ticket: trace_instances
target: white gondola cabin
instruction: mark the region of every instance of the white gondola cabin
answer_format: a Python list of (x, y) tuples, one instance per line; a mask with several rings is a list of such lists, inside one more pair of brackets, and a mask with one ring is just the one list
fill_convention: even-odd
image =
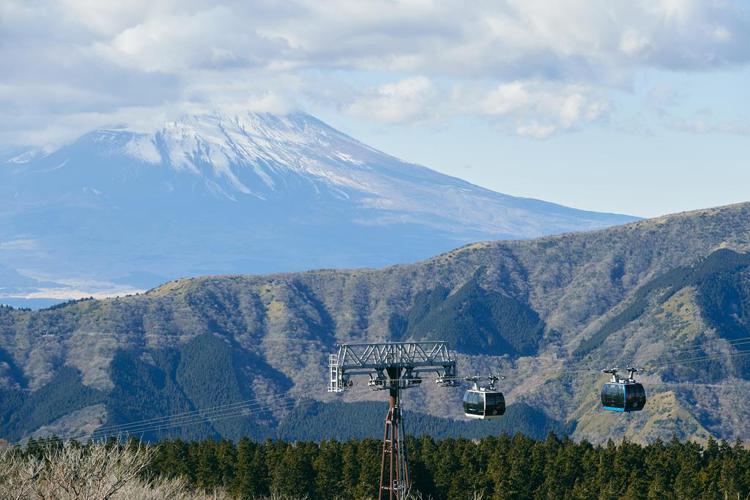
[(495, 389), (495, 383), (499, 378), (492, 375), (489, 379), (491, 383), (489, 387), (480, 387), (478, 383), (479, 379), (477, 376), (466, 379), (473, 382), (473, 387), (467, 390), (463, 399), (463, 404), (465, 416), (469, 418), (488, 420), (498, 418), (505, 413), (505, 400), (502, 392)]

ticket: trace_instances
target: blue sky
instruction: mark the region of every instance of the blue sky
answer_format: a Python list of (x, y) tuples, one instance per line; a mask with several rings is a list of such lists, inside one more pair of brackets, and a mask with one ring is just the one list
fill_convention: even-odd
[(750, 80), (750, 4), (740, 0), (507, 0), (503, 1), (357, 0), (220, 1), (178, 0), (5, 0), (0, 6), (0, 150), (29, 145), (53, 148), (95, 127), (119, 125), (147, 131), (181, 115), (219, 109), (229, 112), (306, 110), (371, 145), (395, 155), (505, 193), (540, 198), (582, 208), (648, 216), (748, 200), (750, 109), (747, 97)]
[[(549, 200), (580, 208), (627, 213), (647, 217), (750, 200), (750, 108), (747, 96), (750, 88), (750, 71), (740, 68), (704, 73), (667, 72), (649, 70), (638, 76), (638, 82), (632, 89), (614, 90), (609, 94), (614, 111), (606, 120), (540, 140), (499, 132), (497, 127), (485, 120), (468, 118), (435, 123), (401, 124), (375, 124), (320, 110), (320, 115), (369, 144), (393, 154), (465, 179), (497, 191)], [(655, 101), (657, 92), (667, 103), (658, 106)]]

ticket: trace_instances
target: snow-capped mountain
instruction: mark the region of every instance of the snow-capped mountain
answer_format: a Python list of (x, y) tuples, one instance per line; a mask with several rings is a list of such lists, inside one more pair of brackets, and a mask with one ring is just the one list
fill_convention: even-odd
[[(210, 273), (253, 273), (327, 267), (377, 266), (420, 259), (476, 240), (521, 238), (606, 227), (634, 220), (627, 216), (581, 211), (550, 203), (500, 194), (398, 159), (365, 145), (306, 114), (276, 115), (250, 112), (236, 117), (217, 114), (186, 117), (149, 134), (120, 130), (96, 130), (49, 154), (34, 150), (5, 160), (0, 166), (0, 266), (17, 279), (0, 283), (0, 295), (108, 292), (112, 286), (143, 288), (174, 277)], [(68, 292), (36, 290), (30, 282), (47, 281), (43, 288), (63, 287)]]

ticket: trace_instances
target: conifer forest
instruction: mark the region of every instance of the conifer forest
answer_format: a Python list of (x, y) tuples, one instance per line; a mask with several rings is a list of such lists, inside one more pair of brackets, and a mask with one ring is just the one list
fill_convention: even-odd
[[(545, 439), (536, 440), (520, 434), (484, 438), (479, 440), (453, 439), (438, 440), (425, 436), (407, 439), (412, 486), (410, 497), (417, 499), (525, 499), (592, 499), (686, 499), (745, 499), (750, 497), (750, 451), (740, 443), (710, 440), (705, 445), (675, 440), (641, 445), (625, 441), (595, 446), (585, 441), (578, 442), (550, 433)], [(111, 439), (107, 444), (65, 444), (56, 438), (30, 441), (26, 447), (6, 450), (4, 460), (16, 461), (53, 456), (49, 452), (72, 446), (81, 448), (84, 454), (103, 446), (124, 451), (135, 450), (149, 458), (137, 472), (144, 484), (161, 485), (174, 481), (180, 484), (185, 498), (232, 498), (251, 499), (274, 498), (301, 499), (347, 498), (358, 499), (377, 498), (382, 442), (373, 439), (313, 442), (253, 441), (245, 437), (236, 442), (210, 439), (199, 441), (167, 440), (151, 444), (141, 444), (134, 440), (122, 445)], [(0, 475), (0, 494), (8, 478)]]

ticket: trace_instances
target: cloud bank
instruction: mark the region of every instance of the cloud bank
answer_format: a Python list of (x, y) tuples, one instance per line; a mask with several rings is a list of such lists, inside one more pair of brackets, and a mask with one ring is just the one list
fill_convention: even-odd
[(366, 0), (208, 1), (198, 0), (6, 0), (0, 4), (0, 122), (0, 145), (57, 142), (96, 125), (119, 123), (141, 128), (175, 114), (219, 107), (280, 110), (312, 104), (335, 107), (345, 113), (388, 123), (440, 120), (465, 115), (487, 118), (509, 133), (542, 138), (604, 120), (611, 112), (610, 91), (631, 87), (634, 75), (643, 70), (707, 72), (742, 66), (750, 60), (750, 6), (739, 0), (516, 0), (494, 1)]

